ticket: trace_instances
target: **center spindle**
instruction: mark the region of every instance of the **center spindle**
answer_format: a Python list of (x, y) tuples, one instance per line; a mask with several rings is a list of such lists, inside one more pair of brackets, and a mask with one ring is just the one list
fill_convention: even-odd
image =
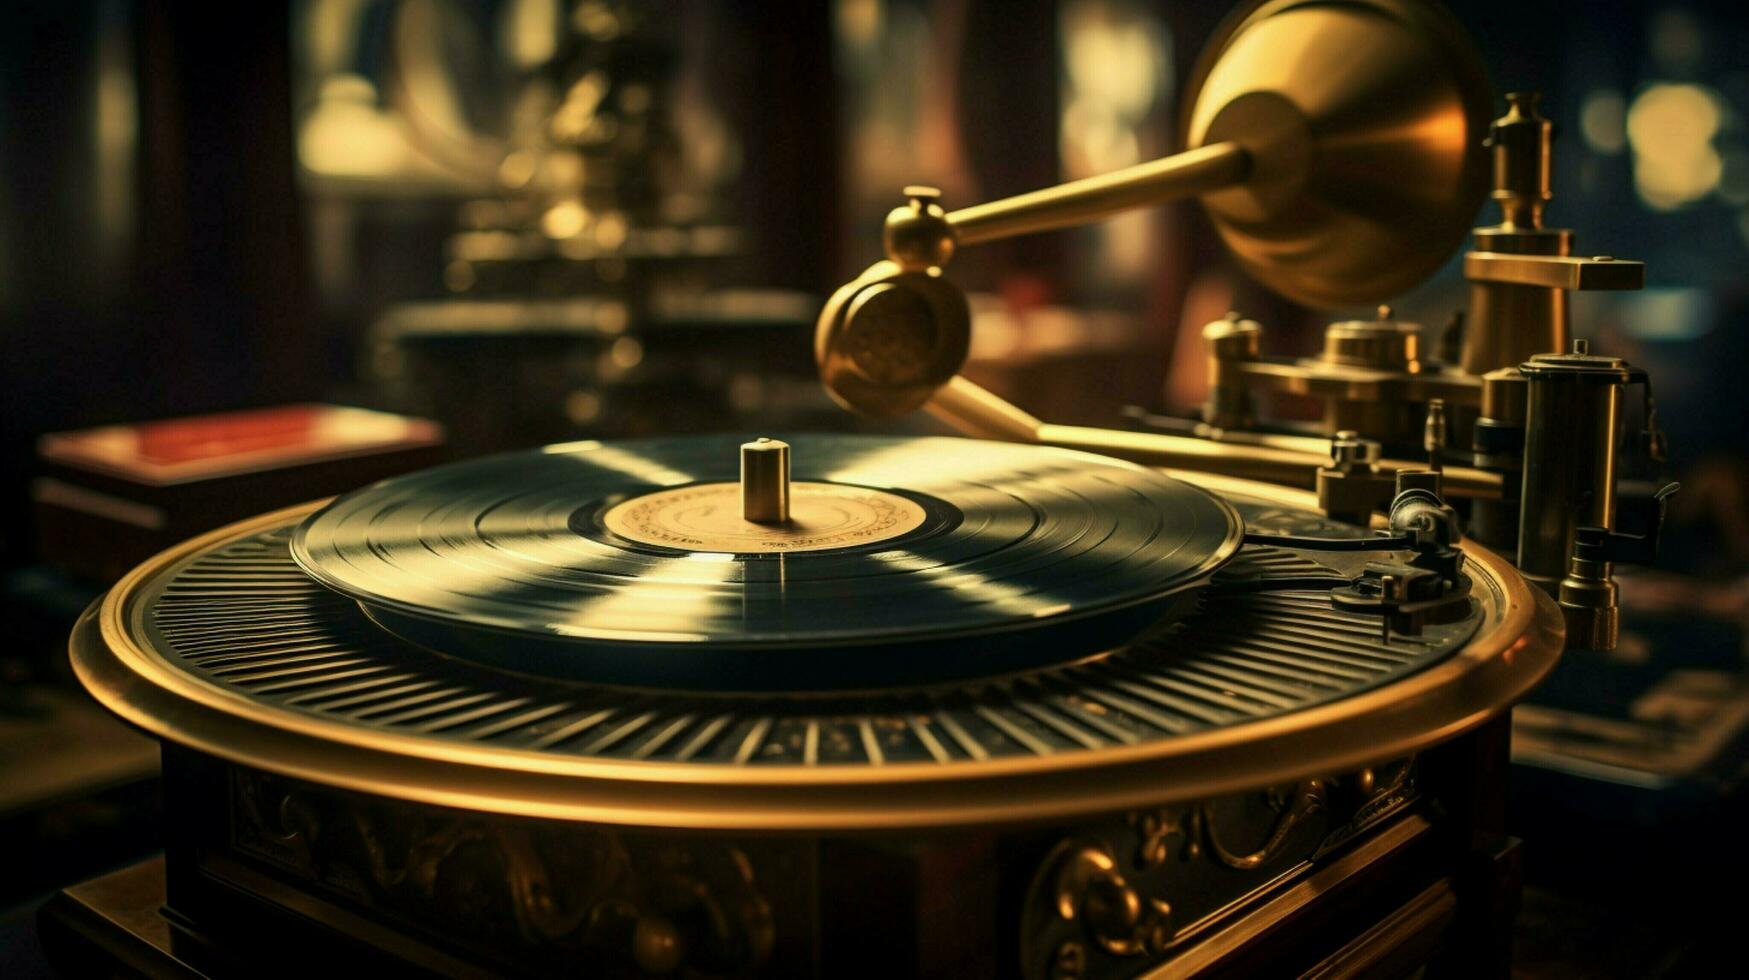
[(790, 445), (781, 441), (762, 437), (740, 446), (740, 485), (743, 518), (747, 521), (761, 524), (778, 525), (788, 523), (790, 516)]

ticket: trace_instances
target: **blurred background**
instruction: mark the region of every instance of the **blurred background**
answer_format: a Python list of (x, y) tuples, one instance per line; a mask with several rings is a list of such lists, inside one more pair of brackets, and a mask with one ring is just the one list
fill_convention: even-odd
[[(62, 647), (73, 617), (140, 557), (215, 524), (440, 460), (561, 440), (729, 430), (932, 429), (921, 419), (875, 425), (834, 408), (813, 376), (811, 322), (828, 292), (879, 257), (880, 222), (906, 183), (938, 185), (949, 208), (1108, 171), (1173, 151), (1180, 90), (1227, 5), (1167, 0), (297, 0), (289, 4), (192, 5), (163, 0), (25, 0), (7, 6), (0, 43), (0, 596), (8, 637), (0, 657), (0, 975), (36, 970), (27, 910), (45, 894), (156, 846), (155, 749), (88, 706), (68, 676)], [(1627, 687), (1583, 683), (1558, 695), (1639, 727), (1599, 733), (1672, 758), (1707, 740), (1706, 765), (1610, 771), (1525, 760), (1518, 811), (1533, 863), (1519, 955), (1524, 975), (1677, 975), (1714, 934), (1695, 904), (1713, 874), (1743, 867), (1736, 803), (1749, 701), (1743, 664), (1749, 555), (1749, 384), (1749, 24), (1736, 4), (1638, 0), (1543, 3), (1467, 0), (1453, 9), (1484, 53), (1496, 91), (1539, 89), (1557, 135), (1551, 224), (1576, 228), (1581, 250), (1644, 260), (1647, 289), (1574, 295), (1575, 333), (1651, 371), (1680, 494), (1661, 574), (1628, 581)], [(1122, 426), (1148, 412), (1187, 416), (1203, 399), (1201, 325), (1236, 309), (1268, 326), (1270, 353), (1311, 353), (1338, 312), (1300, 309), (1243, 279), (1193, 205), (970, 250), (953, 269), (974, 297), (973, 377), (1049, 420)], [(1439, 328), (1465, 298), (1456, 256), (1439, 275), (1397, 303), (1398, 317)]]

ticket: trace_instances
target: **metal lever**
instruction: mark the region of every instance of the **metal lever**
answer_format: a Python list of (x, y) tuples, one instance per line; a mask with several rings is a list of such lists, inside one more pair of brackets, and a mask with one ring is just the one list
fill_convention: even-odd
[(1644, 264), (1638, 261), (1616, 259), (1607, 255), (1590, 258), (1550, 255), (1534, 255), (1476, 251), (1465, 254), (1464, 275), (1469, 281), (1514, 284), (1564, 290), (1638, 290), (1644, 287)]
[(1244, 181), (1252, 169), (1249, 153), (1236, 142), (1219, 142), (1109, 173), (956, 210), (944, 216), (959, 244), (973, 244), (1096, 221), (1135, 208), (1196, 196)]
[(1559, 601), (1567, 626), (1567, 640), (1569, 648), (1606, 652), (1616, 649), (1619, 639), (1619, 590), (1611, 575), (1612, 563), (1645, 564), (1655, 559), (1669, 497), (1679, 489), (1679, 483), (1669, 483), (1655, 493), (1636, 514), (1643, 522), (1643, 533), (1637, 534), (1615, 532), (1603, 527), (1587, 526), (1576, 529), (1573, 552), (1566, 575), (1559, 584)]
[(947, 212), (939, 206), (940, 190), (922, 185), (907, 186), (903, 192), (909, 202), (889, 212), (882, 232), (886, 258), (905, 272), (926, 273), (946, 265), (958, 247), (1094, 222), (1133, 209), (1196, 196), (1244, 182), (1251, 172), (1251, 157), (1239, 143), (1228, 141), (1200, 147), (1108, 173)]
[(1606, 528), (1586, 526), (1576, 529), (1573, 557), (1577, 560), (1618, 564), (1648, 564), (1656, 560), (1662, 527), (1667, 514), (1668, 498), (1680, 489), (1680, 484), (1673, 482), (1664, 486), (1635, 510), (1635, 524), (1643, 529), (1643, 533), (1635, 534), (1612, 531)]

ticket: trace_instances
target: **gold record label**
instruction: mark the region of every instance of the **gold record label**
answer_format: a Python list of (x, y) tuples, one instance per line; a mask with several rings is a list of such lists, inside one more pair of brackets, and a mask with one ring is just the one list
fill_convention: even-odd
[(722, 482), (659, 491), (626, 500), (610, 508), (602, 517), (607, 529), (622, 537), (645, 544), (699, 552), (746, 553), (804, 552), (866, 545), (886, 541), (919, 528), (927, 517), (923, 507), (906, 497), (870, 488), (831, 483), (797, 482), (790, 486), (790, 521), (778, 526), (745, 521), (741, 513), (741, 490), (738, 482)]

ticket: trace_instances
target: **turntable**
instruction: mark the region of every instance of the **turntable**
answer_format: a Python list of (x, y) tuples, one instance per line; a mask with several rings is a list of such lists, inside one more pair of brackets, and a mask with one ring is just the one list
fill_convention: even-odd
[[(1508, 712), (1553, 666), (1571, 625), (1604, 644), (1614, 607), (1609, 565), (1639, 540), (1569, 504), (1597, 483), (1554, 477), (1539, 455), (1517, 457), (1544, 553), (1576, 549), (1560, 588), (1546, 591), (1462, 529), (1458, 508), (1514, 502), (1506, 451), (1448, 461), (1447, 429), (1428, 424), (1427, 460), (1381, 459), (1375, 432), (1202, 439), (1044, 424), (956, 375), (966, 351), (965, 302), (942, 273), (956, 247), (1197, 193), (1249, 271), (1289, 295), (1317, 302), (1377, 301), (1442, 263), (1486, 190), (1487, 91), (1473, 52), (1442, 10), (1407, 0), (1262, 3), (1234, 18), (1203, 62), (1186, 117), (1187, 153), (1093, 181), (948, 213), (922, 188), (888, 221), (888, 258), (837, 293), (823, 312), (815, 351), (829, 390), (850, 408), (885, 415), (923, 407), (981, 439), (778, 435), (577, 443), (453, 464), (237, 524), (165, 552), (134, 571), (83, 617), (71, 642), (75, 670), (100, 702), (163, 741), (167, 832), (163, 934), (115, 955), (216, 974), (349, 966), (458, 975), (894, 976), (1387, 975), (1427, 964), (1454, 977), (1505, 972), (1516, 893), (1515, 846), (1502, 831)], [(1562, 447), (1564, 473), (1613, 475), (1614, 405), (1633, 372), (1582, 351), (1543, 359), (1491, 393), (1464, 369), (1351, 367), (1337, 403), (1378, 394), (1450, 398), (1454, 430), (1532, 429), (1532, 442), (1595, 409), (1608, 421)], [(1473, 264), (1529, 296), (1626, 275), (1540, 248), (1528, 224)], [(1494, 126), (1496, 200), (1535, 196), (1537, 141), (1518, 113)], [(72, 890), (44, 922), (67, 963), (103, 937), (104, 896)], [(1331, 365), (1273, 365), (1249, 355), (1210, 359), (1229, 410), (1249, 377), (1337, 385)], [(1374, 351), (1401, 330), (1360, 324), (1338, 339)], [(1215, 341), (1255, 352), (1255, 333), (1236, 319)], [(1550, 398), (1542, 386), (1578, 378), (1589, 397)]]
[[(1120, 972), (1178, 952), (1208, 957), (1236, 908), (1289, 898), (1284, 886), (1351, 889), (1366, 876), (1364, 848), (1438, 853), (1431, 786), (1450, 776), (1440, 742), (1485, 722), (1536, 682), (1558, 650), (1559, 618), (1497, 556), (1451, 542), (1437, 500), (1408, 489), (1391, 533), (1328, 522), (1300, 494), (1230, 481), (1208, 490), (1139, 466), (1079, 452), (966, 440), (799, 435), (783, 441), (716, 437), (562, 446), (441, 467), (222, 530), (161, 555), (126, 578), (79, 626), (73, 657), (81, 677), (112, 710), (162, 738), (171, 830), (168, 908), (217, 964), (240, 948), (292, 959), (390, 931), (396, 956), (431, 969), (547, 972), (575, 962), (710, 975), (827, 971), (885, 956), (895, 972), (1019, 971), (1044, 977), (1079, 959), (1091, 974)], [(1372, 882), (1396, 897), (1410, 882)]]

